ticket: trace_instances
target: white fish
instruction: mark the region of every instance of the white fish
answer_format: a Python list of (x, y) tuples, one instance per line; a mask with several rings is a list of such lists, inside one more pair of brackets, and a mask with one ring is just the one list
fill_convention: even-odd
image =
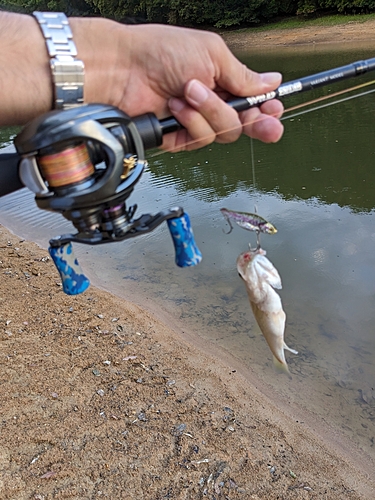
[(258, 324), (272, 352), (275, 366), (278, 370), (289, 374), (289, 370), (285, 358), (284, 349), (289, 350), (295, 354), (299, 354), (294, 350), (289, 348), (284, 341), (284, 335), (286, 315), (282, 307), (282, 303), (279, 295), (275, 292), (274, 288), (278, 289), (282, 289), (281, 279), (278, 272), (271, 262), (265, 256), (267, 252), (260, 248), (255, 250), (251, 250), (241, 253), (237, 259), (237, 269), (240, 276), (244, 281), (252, 310)]

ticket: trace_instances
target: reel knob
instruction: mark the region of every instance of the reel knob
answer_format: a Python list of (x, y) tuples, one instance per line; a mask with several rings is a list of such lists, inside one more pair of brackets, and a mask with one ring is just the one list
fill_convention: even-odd
[(190, 222), (190, 218), (185, 211), (180, 217), (175, 218), (171, 218), (167, 220), (168, 227), (172, 237), (175, 249), (175, 262), (180, 267), (187, 267), (194, 266), (200, 263), (202, 259), (202, 255), (195, 242), (193, 233)]
[(62, 281), (63, 291), (69, 295), (77, 295), (84, 292), (89, 287), (90, 283), (89, 279), (84, 275), (80, 266), (73, 252), (72, 244), (69, 242), (57, 247), (49, 247), (49, 252), (61, 277)]

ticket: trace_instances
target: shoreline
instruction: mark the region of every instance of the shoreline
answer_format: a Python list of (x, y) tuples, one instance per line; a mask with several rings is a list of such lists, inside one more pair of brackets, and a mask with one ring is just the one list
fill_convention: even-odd
[[(375, 469), (375, 459), (357, 445), (351, 442), (339, 429), (335, 429), (318, 415), (287, 400), (271, 386), (262, 380), (252, 369), (247, 367), (238, 359), (222, 346), (216, 345), (210, 341), (202, 338), (199, 333), (180, 324), (166, 312), (162, 311), (158, 305), (148, 301), (145, 305), (142, 295), (132, 293), (131, 300), (117, 292), (113, 293), (93, 278), (93, 286), (98, 289), (134, 305), (144, 311), (170, 330), (176, 342), (181, 340), (188, 345), (191, 351), (198, 353), (203, 360), (202, 366), (206, 366), (207, 357), (211, 362), (210, 368), (220, 380), (227, 374), (235, 373), (235, 377), (231, 376), (226, 378), (226, 384), (237, 392), (249, 393), (249, 401), (255, 395), (260, 401), (267, 420), (277, 422), (282, 426), (287, 421), (292, 424), (296, 422), (303, 425), (303, 433), (308, 434), (310, 439), (316, 440), (326, 450), (350, 465), (362, 475), (366, 476), (369, 481), (364, 490), (373, 496), (375, 492), (375, 481), (372, 474)], [(293, 428), (300, 434), (301, 430), (299, 424)], [(198, 364), (193, 358), (192, 367)], [(288, 429), (291, 437), (292, 431)], [(233, 381), (236, 376), (237, 380)]]
[(348, 43), (370, 47), (375, 41), (375, 20), (369, 20), (364, 22), (358, 22), (350, 21), (347, 23), (334, 26), (316, 26), (316, 25), (291, 29), (272, 29), (261, 31), (241, 30), (221, 33), (221, 35), (231, 50), (238, 51), (249, 47), (270, 49), (274, 47), (298, 48), (298, 46), (304, 46), (309, 45), (318, 47), (321, 51), (324, 45), (331, 46), (335, 44), (337, 48), (343, 50)]
[[(183, 332), (167, 318), (148, 305), (144, 308), (121, 298), (93, 285), (82, 296), (70, 297), (63, 294), (57, 273), (45, 250), (0, 227), (0, 256), (3, 278), (0, 283), (2, 306), (0, 318), (5, 326), (0, 341), (7, 354), (3, 369), (0, 396), (5, 408), (1, 436), (4, 450), (0, 454), (0, 498), (30, 498), (29, 494), (42, 488), (45, 499), (53, 498), (57, 490), (79, 492), (72, 498), (97, 498), (84, 495), (80, 488), (95, 468), (97, 459), (67, 454), (63, 443), (67, 436), (77, 444), (89, 436), (94, 441), (100, 428), (105, 436), (126, 432), (127, 448), (134, 446), (149, 470), (158, 469), (159, 482), (173, 491), (173, 498), (185, 498), (162, 465), (166, 461), (182, 483), (189, 480), (189, 498), (201, 498), (203, 491), (210, 492), (208, 478), (225, 463), (225, 470), (220, 475), (222, 487), (211, 485), (214, 491), (225, 491), (235, 498), (275, 499), (289, 490), (311, 491), (319, 498), (330, 500), (343, 498), (343, 494), (352, 499), (372, 499), (375, 487), (372, 475), (374, 462), (346, 442), (325, 423), (314, 422), (314, 416), (295, 408), (279, 398), (250, 371), (223, 349), (200, 339), (196, 332)], [(112, 442), (103, 437), (94, 448), (95, 455), (104, 453), (106, 458), (99, 462), (110, 470), (106, 473), (108, 498), (119, 498), (110, 484), (124, 489), (134, 455), (111, 452)], [(149, 483), (150, 490), (138, 490), (145, 479), (144, 467), (132, 472), (135, 499), (141, 491), (144, 499), (162, 498), (160, 484)], [(149, 445), (157, 439), (164, 441), (159, 454), (149, 458)], [(125, 478), (112, 475), (118, 460), (126, 469)], [(115, 403), (118, 383), (123, 389)], [(50, 474), (54, 481), (45, 481), (43, 476)], [(9, 495), (17, 487), (19, 497)], [(40, 426), (47, 435), (41, 438)], [(15, 418), (18, 426), (9, 426)], [(185, 432), (176, 436), (181, 427)], [(17, 442), (17, 452), (11, 446)]]

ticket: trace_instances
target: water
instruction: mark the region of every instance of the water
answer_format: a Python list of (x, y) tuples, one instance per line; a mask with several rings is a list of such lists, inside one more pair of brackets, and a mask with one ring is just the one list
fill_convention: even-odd
[[(126, 298), (158, 311), (183, 330), (193, 332), (211, 345), (228, 352), (259, 377), (287, 402), (316, 416), (316, 422), (326, 422), (365, 453), (374, 457), (375, 423), (375, 293), (375, 180), (374, 157), (375, 96), (370, 95), (285, 121), (285, 135), (278, 145), (265, 145), (254, 141), (254, 168), (251, 163), (251, 145), (249, 139), (244, 138), (232, 145), (215, 145), (192, 153), (166, 154), (150, 157), (150, 165), (129, 201), (138, 203), (139, 213), (154, 212), (175, 205), (182, 205), (191, 217), (197, 242), (204, 256), (203, 262), (194, 269), (178, 269), (173, 262), (173, 247), (165, 224), (150, 234), (128, 242), (98, 247), (75, 245), (76, 255), (94, 283)], [(229, 229), (218, 210), (223, 207), (252, 212), (255, 204), (260, 214), (276, 225), (278, 232), (275, 236), (262, 235), (262, 245), (282, 276), (283, 288), (280, 292), (287, 315), (286, 342), (299, 351), (298, 356), (287, 353), (288, 363), (294, 379), (275, 375), (270, 352), (254, 321), (243, 285), (235, 269), (236, 256), (255, 240), (254, 235), (236, 227), (229, 236), (222, 231)], [(286, 80), (371, 56), (371, 50), (321, 51), (299, 48), (262, 54), (240, 54), (247, 64), (257, 70), (281, 69)], [(0, 221), (19, 234), (47, 246), (49, 237), (72, 230), (60, 217), (33, 208), (31, 195), (23, 191), (0, 199)], [(341, 84), (285, 102), (286, 106), (341, 88)]]

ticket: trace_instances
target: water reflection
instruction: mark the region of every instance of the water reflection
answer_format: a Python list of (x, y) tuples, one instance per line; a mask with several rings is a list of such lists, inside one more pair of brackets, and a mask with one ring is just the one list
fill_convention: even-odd
[[(197, 242), (204, 256), (203, 264), (191, 269), (178, 269), (173, 262), (173, 247), (165, 226), (152, 233), (126, 243), (92, 248), (75, 245), (78, 258), (93, 280), (111, 291), (148, 307), (151, 303), (169, 315), (184, 330), (190, 330), (234, 355), (286, 399), (317, 415), (317, 421), (327, 421), (374, 457), (375, 421), (375, 337), (373, 331), (375, 316), (375, 213), (374, 187), (375, 183), (373, 127), (375, 123), (374, 96), (369, 96), (286, 121), (286, 134), (279, 144), (269, 146), (254, 141), (254, 166), (251, 162), (250, 140), (243, 139), (232, 145), (217, 145), (193, 153), (165, 154), (150, 159), (150, 166), (130, 199), (142, 212), (155, 212), (169, 206), (182, 205), (190, 213)], [(275, 236), (262, 236), (262, 243), (270, 259), (278, 269), (283, 281), (282, 299), (287, 316), (286, 342), (299, 351), (299, 356), (287, 355), (293, 381), (274, 376), (270, 352), (253, 319), (244, 288), (235, 271), (236, 256), (255, 240), (254, 236), (237, 227), (229, 236), (221, 230), (227, 227), (218, 209), (224, 207), (251, 211), (255, 204), (261, 215), (276, 225), (278, 232)], [(71, 229), (57, 216), (30, 209), (31, 196), (21, 193), (0, 199), (0, 220), (13, 230), (46, 246), (49, 237)], [(287, 80), (331, 66), (332, 54), (307, 53), (305, 57), (290, 52), (269, 57), (247, 56), (256, 69), (282, 69)], [(335, 66), (371, 55), (362, 53), (335, 54)]]

